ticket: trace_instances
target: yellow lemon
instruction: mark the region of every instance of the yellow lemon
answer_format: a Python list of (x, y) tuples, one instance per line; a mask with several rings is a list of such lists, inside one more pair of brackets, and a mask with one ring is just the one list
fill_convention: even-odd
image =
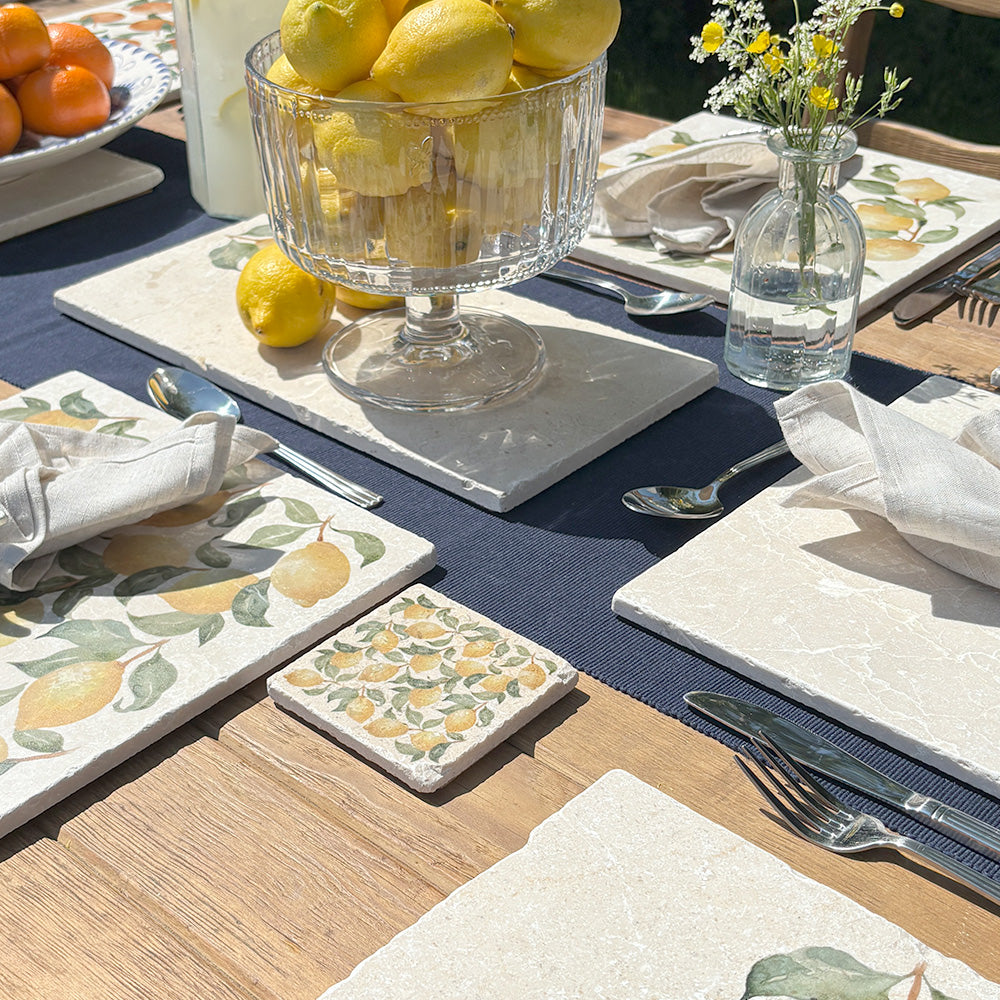
[(372, 67), (371, 76), (411, 102), (431, 102), (473, 100), (501, 93), (507, 82), (513, 59), (513, 42), (505, 21), (484, 0), (428, 0), (403, 15), (393, 28), (383, 51)]
[(302, 688), (307, 688), (316, 687), (324, 683), (324, 678), (316, 670), (309, 668), (299, 668), (291, 671), (284, 675), (284, 680), (291, 685)]
[(338, 302), (355, 308), (369, 310), (380, 310), (401, 307), (405, 301), (403, 297), (378, 294), (359, 290), (338, 284), (337, 289), (337, 298)]
[(412, 655), (409, 662), (410, 669), (415, 672), (426, 672), (439, 666), (442, 659), (441, 654), (422, 654), (418, 653)]
[(915, 179), (906, 179), (895, 184), (894, 189), (897, 194), (915, 201), (935, 201), (946, 197), (951, 193), (950, 189), (933, 179), (929, 178), (919, 178)]
[(345, 110), (333, 112), (323, 120), (317, 120), (313, 130), (313, 139), (319, 164), (335, 176), (338, 187), (369, 196), (385, 197), (401, 194), (411, 187), (429, 182), (432, 174), (431, 144), (427, 140), (426, 122), (420, 118), (381, 110), (374, 102), (371, 108), (345, 106)]
[(320, 89), (309, 82), (297, 72), (291, 64), (286, 55), (282, 54), (272, 65), (265, 75), (268, 80), (279, 85), (295, 91), (318, 95), (321, 93)]
[(160, 527), (177, 527), (196, 523), (206, 520), (218, 511), (230, 496), (228, 492), (219, 492), (195, 501), (165, 510), (151, 516), (138, 523), (145, 525)]
[(474, 640), (466, 644), (462, 651), (463, 657), (476, 658), (489, 656), (493, 651), (495, 647), (495, 643), (485, 640)]
[(114, 536), (105, 548), (101, 558), (107, 568), (122, 576), (129, 576), (140, 571), (160, 566), (184, 567), (188, 556), (188, 548), (171, 536), (152, 534), (141, 534), (127, 535), (123, 534)]
[(80, 430), (92, 430), (98, 423), (98, 418), (79, 418), (60, 410), (46, 410), (32, 415), (24, 419), (25, 423), (39, 424), (72, 428)]
[(489, 674), (481, 680), (480, 685), (484, 690), (496, 693), (505, 691), (508, 684), (511, 679), (507, 674)]
[(261, 248), (247, 261), (237, 281), (236, 302), (242, 323), (265, 346), (284, 348), (301, 345), (314, 337), (327, 323), (335, 300), (335, 291), (332, 286), (311, 275), (288, 259), (274, 243)]
[(514, 30), (514, 60), (533, 69), (564, 73), (588, 64), (600, 55), (614, 40), (620, 23), (621, 11), (619, 0), (494, 0), (494, 8)]
[(545, 670), (539, 665), (533, 662), (522, 667), (518, 674), (518, 681), (521, 686), (531, 689), (536, 689), (546, 682), (547, 676)]
[(439, 685), (432, 688), (420, 689), (415, 689), (411, 690), (408, 696), (409, 704), (415, 708), (422, 708), (430, 706), (439, 700), (443, 692), (443, 688)]
[(400, 665), (395, 663), (389, 662), (383, 663), (377, 662), (368, 664), (359, 675), (359, 679), (366, 682), (380, 683), (393, 677), (400, 669)]
[(452, 733), (464, 731), (472, 727), (476, 721), (476, 712), (472, 709), (458, 709), (448, 715), (445, 724), (445, 728), (447, 732)]
[(424, 639), (431, 639), (438, 638), (446, 634), (446, 629), (435, 622), (425, 621), (416, 621), (405, 629), (407, 635), (415, 638)]
[(381, 717), (374, 720), (365, 727), (366, 731), (373, 736), (380, 738), (392, 738), (402, 735), (408, 731), (408, 727), (406, 723), (396, 720)]
[(871, 261), (900, 261), (909, 259), (918, 254), (923, 247), (922, 243), (891, 238), (871, 238), (866, 241), (866, 258)]
[(337, 100), (346, 100), (370, 102), (397, 103), (401, 101), (401, 97), (388, 87), (378, 81), (371, 78), (367, 78), (351, 84), (339, 91), (336, 95)]
[(171, 589), (163, 591), (161, 597), (175, 610), (194, 615), (222, 613), (229, 610), (236, 595), (245, 587), (257, 582), (257, 577), (250, 574), (241, 575), (239, 570), (198, 570), (170, 584)]
[(430, 751), (439, 744), (448, 742), (447, 737), (441, 734), (428, 731), (418, 731), (411, 734), (410, 739), (411, 744), (417, 749), (426, 752)]
[(371, 643), (372, 647), (381, 652), (388, 652), (396, 648), (399, 642), (398, 636), (388, 629), (384, 629), (372, 636)]
[(389, 22), (382, 0), (289, 0), (280, 19), (280, 33), (283, 52), (291, 65), (304, 79), (323, 90), (336, 92), (349, 84), (368, 76), (373, 63), (385, 45), (389, 32)]
[(364, 652), (360, 650), (352, 651), (345, 651), (341, 650), (334, 653), (330, 658), (330, 665), (338, 670), (347, 670), (352, 669), (360, 663)]
[(277, 591), (303, 607), (312, 607), (320, 600), (329, 599), (347, 584), (350, 574), (350, 563), (340, 548), (326, 541), (314, 541), (301, 548), (286, 553), (278, 559), (271, 573), (271, 583)]
[(445, 190), (436, 185), (416, 187), (385, 201), (385, 245), (388, 256), (416, 267), (448, 268), (472, 262), (478, 257), (484, 238), (483, 222), (480, 203), (483, 195), (477, 186), (457, 179), (452, 175)]
[(34, 680), (21, 695), (15, 726), (18, 731), (53, 728), (70, 724), (89, 717), (108, 704), (119, 690), (125, 666), (118, 661), (110, 662), (85, 661), (60, 667)]
[(349, 701), (344, 710), (347, 715), (355, 721), (360, 723), (365, 721), (374, 713), (374, 703), (362, 694)]
[(504, 88), (503, 93), (509, 93), (525, 91), (551, 82), (551, 77), (542, 74), (531, 68), (515, 62), (512, 66), (507, 83)]

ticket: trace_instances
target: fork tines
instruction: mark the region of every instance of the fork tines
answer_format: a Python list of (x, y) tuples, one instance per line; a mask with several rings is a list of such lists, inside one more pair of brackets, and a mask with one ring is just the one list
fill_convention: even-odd
[(734, 756), (737, 763), (762, 795), (777, 811), (793, 830), (810, 839), (819, 833), (821, 824), (828, 824), (842, 813), (842, 805), (766, 735), (760, 733), (751, 739), (757, 754), (740, 751)]

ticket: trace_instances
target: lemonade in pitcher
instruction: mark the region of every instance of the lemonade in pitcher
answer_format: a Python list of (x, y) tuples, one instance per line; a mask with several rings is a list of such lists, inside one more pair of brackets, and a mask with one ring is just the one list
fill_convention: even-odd
[(175, 0), (174, 8), (191, 188), (194, 198), (210, 216), (235, 219), (245, 218), (264, 212), (265, 206), (261, 176), (251, 128), (244, 73), (244, 58), (253, 43), (278, 26), (286, 0)]

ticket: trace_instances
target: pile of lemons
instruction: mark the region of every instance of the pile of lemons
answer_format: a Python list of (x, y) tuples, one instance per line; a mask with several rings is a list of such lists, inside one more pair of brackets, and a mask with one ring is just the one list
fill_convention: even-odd
[[(526, 203), (538, 203), (546, 178), (532, 175), (531, 166), (548, 158), (533, 152), (559, 139), (530, 133), (526, 115), (491, 121), (463, 117), (457, 104), (444, 149), (413, 139), (413, 130), (397, 125), (400, 116), (380, 115), (376, 106), (401, 102), (418, 106), (448, 102), (474, 102), (528, 90), (572, 74), (595, 60), (613, 42), (621, 18), (620, 0), (288, 0), (280, 22), (281, 54), (266, 74), (269, 80), (297, 93), (373, 104), (367, 117), (355, 104), (324, 114), (312, 124), (313, 165), (331, 256), (371, 258), (373, 241), (395, 260), (419, 267), (451, 267), (476, 260), (484, 232), (506, 212), (516, 216)], [(326, 324), (334, 299), (362, 307), (383, 307), (392, 301), (329, 285), (303, 272), (270, 246), (247, 263), (236, 294), (243, 323), (268, 346), (295, 346), (311, 338)], [(505, 172), (498, 182), (495, 165), (503, 160)]]

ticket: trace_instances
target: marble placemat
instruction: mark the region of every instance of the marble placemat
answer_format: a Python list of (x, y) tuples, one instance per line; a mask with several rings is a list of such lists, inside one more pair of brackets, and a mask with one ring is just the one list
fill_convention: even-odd
[[(866, 266), (859, 305), (860, 317), (950, 260), (960, 262), (963, 253), (1000, 229), (1000, 181), (994, 179), (860, 147), (858, 154), (841, 167), (839, 191), (859, 213), (868, 240)], [(646, 236), (624, 239), (588, 235), (571, 254), (574, 258), (660, 285), (680, 290), (707, 293), (723, 304), (728, 303), (732, 258), (731, 247), (704, 255), (661, 255)], [(697, 143), (752, 129), (752, 124), (741, 119), (701, 112), (601, 155), (604, 177), (642, 158), (661, 157), (667, 162), (671, 153)]]
[(410, 414), (361, 405), (336, 392), (323, 371), (320, 358), (326, 339), (340, 326), (364, 314), (349, 307), (339, 307), (327, 331), (300, 348), (278, 349), (259, 346), (242, 326), (234, 303), (239, 270), (269, 231), (263, 215), (56, 291), (55, 303), (62, 312), (164, 360), (204, 372), (225, 387), (492, 511), (508, 511), (718, 383), (718, 370), (712, 362), (638, 338), (507, 292), (494, 290), (461, 296), (460, 303), (507, 313), (537, 328), (549, 357), (541, 381), (532, 390), (501, 405), (458, 414)]
[[(995, 795), (1000, 795), (1000, 717), (990, 708), (1000, 703), (1000, 601), (996, 590), (945, 569), (908, 545), (887, 521), (865, 512), (780, 507), (781, 500), (809, 475), (801, 466), (621, 588), (612, 599), (617, 614), (815, 709), (902, 752)], [(997, 395), (941, 377), (930, 377), (891, 407), (952, 437), (975, 413), (1000, 407)]]
[(0, 186), (0, 242), (66, 219), (146, 193), (158, 185), (165, 176), (158, 167), (105, 150), (98, 149), (69, 161), (15, 179)]
[(507, 996), (525, 1000), (680, 1000), (764, 997), (878, 997), (887, 1000), (1000, 1000), (1000, 988), (963, 964), (938, 953), (893, 924), (833, 890), (794, 871), (790, 866), (623, 771), (611, 771), (537, 827), (524, 847), (462, 886), (324, 993), (321, 1000), (417, 1000), (436, 995), (475, 998)]
[[(241, 687), (309, 647), (419, 577), (436, 563), (433, 544), (302, 480), (256, 460), (230, 474), (219, 493), (60, 551), (54, 566), (32, 593), (0, 593), (0, 837)], [(174, 426), (174, 419), (79, 372), (68, 372), (1, 402), (0, 419), (52, 424), (146, 440)]]

